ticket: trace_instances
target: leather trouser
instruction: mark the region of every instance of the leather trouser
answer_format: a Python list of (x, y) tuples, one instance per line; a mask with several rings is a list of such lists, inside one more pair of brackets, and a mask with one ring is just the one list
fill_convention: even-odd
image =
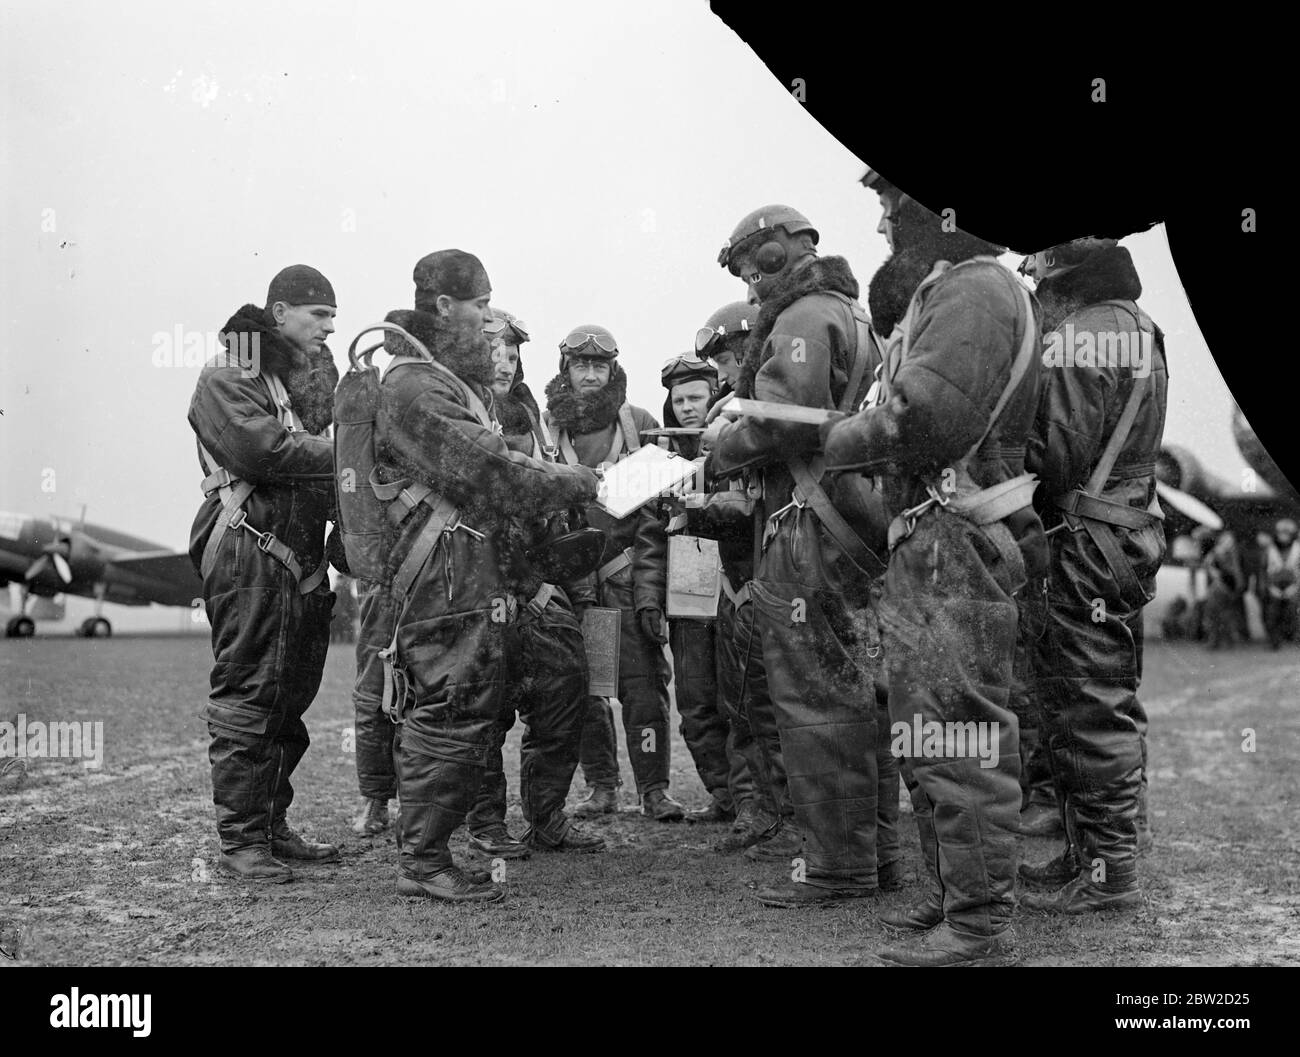
[(681, 718), (681, 733), (705, 788), (724, 809), (733, 811), (735, 806), (730, 787), (731, 768), (728, 753), (728, 742), (731, 735), (729, 720), (721, 705), (718, 691), (716, 634), (715, 621), (677, 618), (669, 621), (670, 646), (673, 659), (673, 686), (678, 712)]
[[(1142, 666), (1142, 600), (1123, 597), (1105, 558), (1086, 532), (1053, 532), (1047, 627), (1035, 654), (1036, 682), (1043, 714), (1043, 732), (1062, 805), (1067, 838), (1078, 861), (1093, 872), (1104, 862), (1104, 883), (1120, 888), (1136, 882), (1137, 819), (1143, 813), (1147, 718), (1137, 696)], [(1154, 594), (1154, 576), (1164, 552), (1164, 529), (1159, 523), (1137, 530), (1117, 529), (1115, 533), (1146, 595)]]
[(526, 822), (550, 833), (562, 826), (565, 800), (578, 764), (585, 710), (588, 704), (586, 658), (580, 625), (564, 594), (557, 589), (540, 616), (531, 613), (522, 602), (515, 627), (504, 712), (493, 736), (482, 784), (466, 821), (472, 834), (506, 822), (507, 788), (501, 747), (517, 713), (526, 725), (521, 747), (520, 787), (521, 807)]
[(504, 596), (493, 543), (457, 529), (445, 534), (418, 574), (397, 621), (398, 661), (404, 668), (414, 696), (398, 740), (396, 764), (400, 810), (397, 831), (400, 873), (410, 878), (425, 879), (454, 865), (447, 841), (453, 831), (462, 824), (477, 794), (503, 710), (509, 621), (502, 618)]
[(812, 509), (792, 507), (779, 518), (764, 550), (751, 593), (795, 820), (804, 838), (805, 880), (813, 885), (874, 887), (877, 882), (877, 818), (878, 796), (876, 675), (880, 666), (880, 642), (873, 608), (851, 609), (844, 598), (844, 560), (837, 546), (821, 533)]
[(994, 935), (1009, 926), (1015, 906), (1016, 842), (1020, 801), (1017, 720), (1009, 706), (1019, 613), (1014, 595), (1025, 583), (1024, 562), (1011, 534), (1000, 522), (982, 529), (964, 518), (941, 511), (933, 511), (917, 520), (915, 530), (891, 553), (879, 608), (888, 677), (888, 699), (896, 752), (903, 757), (922, 848), (949, 925), (967, 934)]
[(378, 655), (391, 641), (397, 613), (388, 590), (382, 583), (358, 581), (360, 618), (356, 649), (357, 671), (353, 694), (356, 766), (359, 790), (363, 797), (388, 801), (397, 795), (397, 782), (394, 764), (394, 739), (395, 725), (382, 711), (384, 667)]
[(223, 852), (269, 842), (272, 827), (280, 829), (294, 793), (290, 778), (310, 743), (303, 717), (318, 691), (329, 643), (329, 627), (335, 596), (325, 583), (306, 596), (283, 564), (257, 548), (255, 539), (244, 531), (230, 530), (220, 544), (216, 561), (203, 584), (206, 613), (211, 624), (214, 659), (210, 696), (204, 710), (211, 740), (209, 750), (218, 831)]
[(719, 600), (717, 635), (719, 654), (719, 696), (731, 719), (735, 755), (744, 762), (744, 772), (736, 777), (735, 794), (738, 800), (746, 777), (761, 808), (773, 817), (793, 820), (793, 811), (781, 750), (780, 736), (769, 692), (760, 636), (755, 627), (753, 601), (745, 601), (737, 609), (724, 594)]
[[(669, 786), (671, 743), (669, 732), (669, 666), (661, 644), (650, 641), (643, 633), (635, 607), (631, 570), (626, 568), (603, 581), (599, 589), (600, 606), (621, 610), (621, 623), (618, 668), (618, 698), (620, 702), (627, 749), (638, 793), (642, 798), (651, 791), (665, 789)], [(619, 782), (613, 719), (605, 698), (589, 698), (582, 739), (581, 764), (587, 785), (615, 787)]]

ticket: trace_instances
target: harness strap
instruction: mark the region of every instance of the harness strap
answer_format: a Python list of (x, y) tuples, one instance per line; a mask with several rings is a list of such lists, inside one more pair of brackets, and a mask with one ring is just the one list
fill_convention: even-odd
[(620, 407), (618, 413), (619, 420), (629, 453), (635, 452), (641, 445), (639, 434), (635, 424), (630, 405), (625, 401)]
[(750, 587), (748, 583), (742, 585), (739, 590), (734, 589), (724, 571), (720, 578), (723, 592), (734, 609), (738, 610), (741, 606), (750, 601)]
[(603, 565), (596, 571), (597, 582), (601, 583), (620, 572), (632, 564), (633, 558), (631, 547), (625, 549), (618, 555)]
[[(227, 531), (233, 528), (249, 531), (257, 540), (257, 548), (283, 564), (294, 578), (300, 594), (309, 594), (324, 580), (328, 570), (328, 562), (323, 556), (313, 573), (304, 578), (301, 566), (292, 550), (272, 533), (259, 531), (247, 522), (244, 506), (256, 487), (253, 483), (240, 479), (221, 466), (206, 446), (199, 442), (200, 458), (209, 473), (200, 484), (205, 496), (218, 492), (222, 503), (222, 508), (209, 536), (200, 561), (200, 572), (205, 579), (215, 565), (220, 545)], [(272, 374), (265, 373), (260, 375), (267, 387), (282, 426), (290, 432), (301, 431), (302, 423), (292, 408), (287, 391), (278, 377)]]
[(433, 489), (423, 483), (402, 479), (396, 482), (384, 483), (377, 479), (378, 467), (372, 467), (368, 481), (374, 495), (380, 502), (387, 503), (386, 513), (391, 524), (398, 527), (416, 507), (429, 496), (434, 494)]
[[(798, 456), (786, 458), (786, 465), (793, 479), (793, 503), (797, 507), (811, 506), (822, 525), (836, 542), (849, 561), (863, 575), (873, 579), (883, 571), (885, 564), (851, 527), (834, 506), (819, 482), (824, 474), (824, 458), (818, 454), (808, 463)], [(852, 303), (845, 299), (855, 325), (855, 340), (853, 360), (846, 386), (838, 403), (838, 410), (847, 413), (854, 407), (858, 390), (866, 373), (866, 363), (872, 338), (869, 325), (852, 307)]]

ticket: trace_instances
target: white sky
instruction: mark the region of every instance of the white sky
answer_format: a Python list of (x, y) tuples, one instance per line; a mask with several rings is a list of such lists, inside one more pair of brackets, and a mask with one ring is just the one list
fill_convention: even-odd
[[(557, 342), (578, 323), (602, 323), (617, 335), (633, 401), (661, 415), (660, 363), (690, 346), (695, 329), (721, 304), (744, 296), (743, 286), (715, 264), (717, 250), (741, 215), (770, 201), (793, 204), (821, 230), (821, 253), (846, 255), (863, 286), (886, 255), (876, 197), (857, 183), (865, 164), (831, 137), (702, 2), (525, 4), (158, 3), (52, 5), (20, 0), (0, 10), (3, 220), (0, 247), (0, 510), (79, 516), (183, 550), (200, 497), (193, 435), (185, 419), (199, 367), (154, 367), (155, 333), (215, 332), (243, 302), (262, 303), (270, 277), (287, 263), (310, 263), (330, 277), (340, 302), (333, 352), (342, 367), (350, 338), (394, 307), (412, 307), (412, 264), (427, 251), (454, 246), (476, 253), (490, 271), (495, 303), (526, 320), (535, 340), (523, 348), (526, 373), (537, 394), (555, 370)], [(1172, 374), (1167, 440), (1189, 446), (1216, 472), (1235, 478), (1243, 464), (1230, 440), (1231, 399), (1192, 316), (1160, 229), (1128, 240), (1146, 291), (1141, 303), (1166, 332)], [(176, 627), (176, 612), (154, 610), (153, 622)], [(808, 93), (817, 91), (816, 68), (806, 74)], [(123, 627), (140, 623), (109, 607)]]

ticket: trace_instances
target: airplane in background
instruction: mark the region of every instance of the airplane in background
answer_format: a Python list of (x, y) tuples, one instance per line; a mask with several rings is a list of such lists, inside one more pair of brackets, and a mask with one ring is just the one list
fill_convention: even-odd
[[(77, 595), (95, 599), (95, 614), (82, 622), (76, 633), (84, 637), (110, 637), (112, 625), (101, 613), (104, 601), (131, 606), (161, 605), (191, 607), (202, 592), (201, 580), (193, 568), (189, 556), (115, 530), (84, 522), (84, 510), (81, 522), (0, 512), (0, 588), (11, 582), (18, 584), (22, 595), (21, 611), (6, 622), (5, 637), (27, 638), (35, 634), (35, 621), (28, 613), (28, 599), (51, 600), (57, 595)], [(43, 618), (51, 607), (36, 611)]]
[(1157, 489), (1166, 517), (1166, 530), (1170, 540), (1202, 526), (1217, 531), (1226, 527), (1240, 543), (1252, 548), (1257, 534), (1271, 532), (1277, 520), (1286, 517), (1300, 520), (1300, 492), (1286, 478), (1260, 442), (1239, 408), (1234, 406), (1232, 417), (1232, 434), (1239, 452), (1247, 464), (1240, 481), (1235, 483), (1207, 470), (1189, 450), (1175, 444), (1162, 448), (1156, 464)]

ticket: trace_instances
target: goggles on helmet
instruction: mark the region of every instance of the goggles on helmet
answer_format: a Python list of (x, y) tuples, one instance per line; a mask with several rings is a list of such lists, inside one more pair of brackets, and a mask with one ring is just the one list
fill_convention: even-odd
[(484, 332), (494, 338), (499, 335), (509, 327), (517, 341), (507, 342), (511, 344), (521, 344), (530, 340), (529, 334), (523, 321), (517, 319), (510, 321), (503, 319), (494, 319), (483, 326)]
[(608, 354), (618, 354), (617, 341), (610, 335), (579, 331), (575, 331), (567, 335), (560, 344), (561, 351), (568, 353), (575, 353), (593, 344)]
[(697, 378), (715, 383), (717, 379), (717, 370), (706, 361), (690, 354), (674, 356), (661, 367), (661, 381), (666, 387), (677, 381), (683, 381)]
[[(711, 355), (709, 350), (728, 335), (726, 324), (715, 328), (706, 326), (699, 329), (695, 337), (695, 349), (697, 354), (701, 356)], [(738, 329), (733, 329), (730, 333), (735, 334), (749, 331), (750, 325), (748, 319), (742, 319)]]

